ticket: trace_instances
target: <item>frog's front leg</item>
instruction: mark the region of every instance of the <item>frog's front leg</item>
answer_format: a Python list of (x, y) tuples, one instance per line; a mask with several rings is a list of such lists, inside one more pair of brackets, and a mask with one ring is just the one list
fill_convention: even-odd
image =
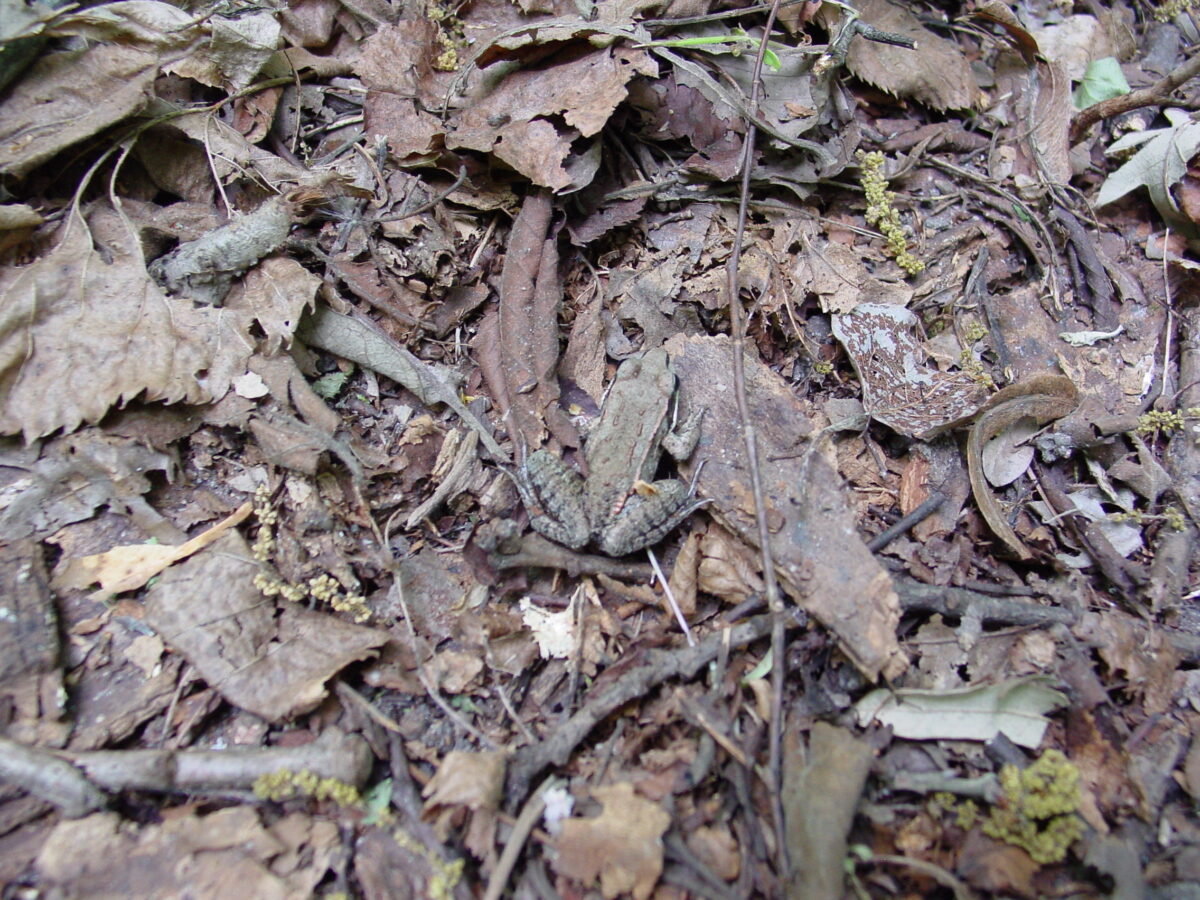
[(662, 439), (661, 446), (671, 457), (680, 462), (687, 460), (694, 450), (701, 433), (701, 421), (705, 412), (703, 408), (689, 415), (683, 422), (676, 425)]
[(604, 553), (617, 558), (657, 543), (706, 501), (696, 501), (688, 486), (675, 479), (666, 479), (644, 486), (645, 495), (636, 493), (629, 497), (621, 510), (599, 536), (599, 544)]
[(530, 523), (534, 529), (548, 538), (573, 549), (578, 549), (588, 542), (590, 530), (584, 499), (584, 486), (582, 477), (548, 450), (538, 450), (529, 457), (513, 478), (530, 517)]

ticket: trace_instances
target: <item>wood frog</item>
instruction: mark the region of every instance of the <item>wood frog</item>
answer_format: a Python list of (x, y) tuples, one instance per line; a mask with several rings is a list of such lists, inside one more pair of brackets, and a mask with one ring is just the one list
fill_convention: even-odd
[(607, 556), (622, 556), (656, 543), (702, 504), (693, 498), (693, 489), (676, 479), (653, 480), (663, 449), (679, 460), (687, 459), (696, 445), (702, 411), (691, 416), (675, 430), (670, 420), (677, 381), (664, 349), (654, 349), (625, 360), (619, 368), (599, 418), (587, 438), (584, 453), (588, 471), (586, 480), (546, 449), (532, 453), (515, 479), (534, 528), (545, 536), (576, 550), (592, 539)]

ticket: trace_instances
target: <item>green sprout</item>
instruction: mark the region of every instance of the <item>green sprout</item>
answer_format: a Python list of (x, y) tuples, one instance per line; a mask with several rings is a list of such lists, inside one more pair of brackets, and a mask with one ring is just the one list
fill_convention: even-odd
[[(729, 34), (661, 40), (647, 42), (635, 45), (639, 47), (662, 47), (674, 49), (702, 49), (714, 53), (727, 52), (737, 57), (747, 50), (756, 50), (760, 40), (748, 34), (744, 30), (735, 27)], [(777, 72), (782, 66), (780, 58), (770, 47), (770, 41), (764, 55), (763, 64)], [(785, 48), (786, 45), (775, 43), (776, 47)]]

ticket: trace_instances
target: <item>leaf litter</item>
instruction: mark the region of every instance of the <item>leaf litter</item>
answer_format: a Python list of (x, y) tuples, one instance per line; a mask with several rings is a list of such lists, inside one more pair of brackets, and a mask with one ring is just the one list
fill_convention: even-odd
[[(0, 169), (10, 180), (0, 225), (0, 571), (13, 615), (0, 618), (5, 708), (2, 882), (61, 894), (360, 896), (893, 896), (942, 891), (956, 896), (1173, 895), (1195, 880), (1195, 555), (1200, 397), (1190, 279), (1196, 177), (1190, 138), (1191, 60), (1168, 59), (1176, 24), (1150, 26), (1122, 7), (1095, 15), (985, 3), (942, 11), (809, 3), (780, 9), (757, 103), (750, 101), (763, 11), (605, 2), (587, 15), (563, 2), (399, 8), (384, 2), (190, 10), (151, 0), (25, 10), (3, 22), (5, 45), (39, 51), (0, 59)], [(618, 363), (660, 345), (670, 353), (681, 415), (704, 409), (699, 449), (678, 470), (704, 503), (657, 551), (677, 612), (642, 561), (576, 554), (528, 531), (510, 475), (527, 453), (546, 446), (577, 468)], [(767, 530), (758, 528), (732, 368), (726, 269), (734, 257), (749, 321), (744, 390), (757, 445)], [(1138, 121), (1071, 105), (1073, 82), (1118, 55)], [(768, 649), (764, 594), (775, 580), (788, 598), (782, 659)], [(749, 146), (750, 215), (741, 223), (730, 205)], [(645, 511), (654, 472), (640, 473), (623, 505)], [(867, 150), (887, 153), (882, 190), (857, 162)], [(779, 760), (764, 744), (775, 721), (784, 724)]]

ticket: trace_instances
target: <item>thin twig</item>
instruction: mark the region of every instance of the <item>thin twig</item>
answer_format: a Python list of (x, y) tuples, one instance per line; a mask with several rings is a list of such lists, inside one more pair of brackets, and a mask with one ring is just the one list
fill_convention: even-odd
[(741, 184), (736, 231), (727, 273), (727, 286), (732, 344), (733, 384), (743, 435), (756, 515), (765, 590), (772, 623), (772, 705), (769, 732), (769, 773), (778, 875), (781, 884), (787, 884), (788, 866), (783, 814), (781, 765), (782, 755), (783, 699), (786, 669), (784, 608), (774, 569), (768, 520), (758, 456), (757, 437), (746, 395), (744, 362), (745, 324), (741, 312), (738, 268), (746, 225), (759, 103), (762, 70), (769, 37), (780, 6), (780, 0), (774, 0), (760, 39), (752, 76), (741, 172)]
[(533, 828), (545, 808), (545, 794), (560, 783), (558, 779), (550, 776), (528, 800), (514, 823), (510, 834), (503, 851), (489, 880), (483, 900), (500, 900), (510, 875)]
[(646, 552), (669, 605), (686, 638), (688, 645), (693, 648), (696, 643), (686, 619), (662, 570), (656, 556), (651, 549), (647, 548)]
[(1080, 140), (1089, 127), (1102, 120), (1137, 109), (1164, 102), (1173, 91), (1200, 73), (1200, 53), (1197, 53), (1159, 81), (1149, 87), (1097, 103), (1081, 111), (1071, 126), (1069, 139), (1072, 144)]

